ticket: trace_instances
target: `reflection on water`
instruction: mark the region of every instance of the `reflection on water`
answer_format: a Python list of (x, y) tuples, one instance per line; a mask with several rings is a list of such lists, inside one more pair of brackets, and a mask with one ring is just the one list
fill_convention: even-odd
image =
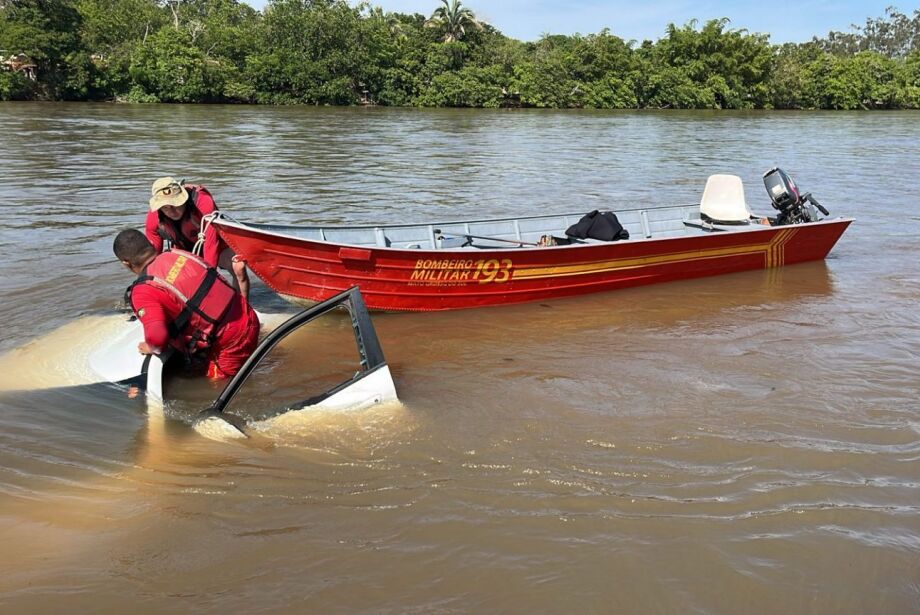
[[(0, 375), (0, 611), (232, 610), (754, 612), (907, 613), (918, 604), (918, 511), (920, 280), (916, 273), (918, 221), (912, 213), (920, 120), (916, 114), (555, 112), (2, 104), (7, 182), (0, 183), (3, 315)], [(826, 261), (528, 305), (435, 314), (378, 314), (373, 319), (403, 402), (365, 412), (292, 414), (255, 425), (250, 440), (223, 444), (200, 437), (185, 422), (219, 392), (215, 383), (176, 379), (167, 408), (152, 411), (117, 387), (92, 385), (73, 366), (106, 331), (105, 319), (130, 281), (109, 254), (116, 229), (140, 225), (149, 181), (165, 173), (204, 181), (239, 218), (285, 222), (403, 222), (595, 209), (609, 203), (685, 203), (697, 200), (709, 172), (739, 173), (754, 211), (769, 207), (759, 174), (778, 162), (835, 214), (858, 218)], [(243, 404), (251, 409), (350, 374), (353, 346), (345, 318), (292, 338)], [(253, 299), (261, 310), (278, 311), (282, 305), (262, 286)]]

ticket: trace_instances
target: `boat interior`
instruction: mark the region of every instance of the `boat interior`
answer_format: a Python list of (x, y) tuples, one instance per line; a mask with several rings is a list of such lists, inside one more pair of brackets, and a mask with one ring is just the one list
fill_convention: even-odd
[[(418, 224), (374, 226), (296, 226), (265, 224), (247, 224), (261, 230), (305, 239), (364, 247), (431, 250), (452, 249), (474, 250), (599, 243), (605, 240), (586, 238), (574, 239), (567, 237), (566, 230), (580, 220), (587, 212), (512, 218)], [(708, 179), (700, 205), (613, 209), (619, 222), (629, 235), (628, 240), (657, 239), (687, 236), (716, 232), (733, 232), (758, 229), (769, 223), (765, 217), (753, 215), (746, 205), (741, 178), (731, 175), (713, 175)]]

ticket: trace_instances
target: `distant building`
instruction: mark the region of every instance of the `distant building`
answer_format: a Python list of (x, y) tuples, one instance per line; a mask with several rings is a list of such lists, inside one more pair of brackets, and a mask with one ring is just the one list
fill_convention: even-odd
[(0, 54), (0, 70), (4, 70), (12, 72), (20, 72), (24, 73), (26, 77), (33, 81), (36, 81), (36, 64), (26, 55), (21, 53), (12, 55), (6, 57)]

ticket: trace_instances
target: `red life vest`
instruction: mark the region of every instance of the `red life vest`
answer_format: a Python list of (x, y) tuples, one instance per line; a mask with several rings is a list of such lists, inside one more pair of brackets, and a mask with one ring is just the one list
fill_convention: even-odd
[(159, 255), (146, 267), (146, 273), (138, 278), (126, 291), (126, 301), (137, 314), (137, 310), (131, 301), (132, 289), (139, 284), (149, 284), (166, 290), (176, 297), (184, 307), (174, 321), (168, 324), (170, 344), (182, 351), (188, 356), (206, 349), (212, 345), (235, 296), (236, 292), (220, 275), (216, 269), (208, 267), (204, 261), (188, 252), (177, 249)]
[(211, 197), (210, 193), (202, 186), (189, 185), (185, 187), (189, 194), (185, 212), (180, 220), (175, 221), (158, 212), (158, 234), (173, 247), (188, 251), (192, 251), (197, 240), (203, 215), (197, 206), (199, 192)]

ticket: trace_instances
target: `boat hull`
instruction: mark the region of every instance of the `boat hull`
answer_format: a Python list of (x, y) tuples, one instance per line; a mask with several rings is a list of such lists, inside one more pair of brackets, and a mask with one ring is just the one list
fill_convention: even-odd
[(300, 238), (233, 222), (215, 220), (220, 234), (236, 253), (242, 255), (253, 272), (278, 294), (311, 302), (322, 301), (353, 286), (359, 287), (369, 309), (391, 311), (428, 311), (461, 309), (545, 300), (649, 284), (776, 267), (825, 258), (852, 220), (837, 219), (792, 226), (773, 227), (765, 226), (742, 231), (701, 233), (697, 235), (564, 246), (499, 249), (461, 249), (439, 250), (403, 249), (350, 245)]

